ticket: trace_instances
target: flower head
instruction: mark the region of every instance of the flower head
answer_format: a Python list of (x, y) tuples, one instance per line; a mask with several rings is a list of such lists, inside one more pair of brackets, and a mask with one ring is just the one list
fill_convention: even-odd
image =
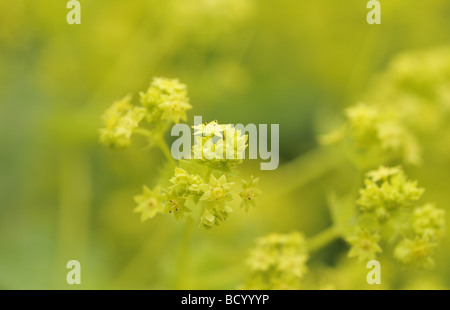
[(100, 141), (104, 144), (116, 149), (124, 148), (129, 146), (132, 133), (138, 127), (140, 122), (145, 116), (145, 109), (138, 107), (133, 107), (130, 103), (131, 97), (128, 96), (118, 101), (105, 111), (102, 117), (103, 123), (103, 128), (100, 129)]
[(375, 233), (370, 232), (369, 230), (357, 229), (355, 234), (347, 238), (347, 242), (351, 244), (351, 248), (348, 255), (350, 257), (355, 257), (361, 262), (370, 260), (376, 258), (377, 253), (383, 252), (378, 243), (381, 239), (379, 235)]
[(219, 179), (215, 179), (214, 175), (211, 175), (208, 188), (200, 199), (202, 201), (212, 202), (222, 204), (232, 199), (231, 192), (232, 187), (234, 186), (234, 182), (227, 182), (226, 176), (222, 175)]
[(169, 213), (174, 214), (174, 215), (177, 220), (180, 219), (184, 219), (187, 213), (191, 212), (191, 211), (186, 205), (186, 203), (187, 197), (179, 196), (175, 193), (166, 189), (164, 189), (163, 198), (166, 204), (165, 207), (165, 213)]
[(163, 213), (163, 208), (161, 194), (161, 187), (157, 186), (151, 191), (147, 186), (143, 185), (143, 193), (134, 197), (135, 202), (139, 205), (133, 211), (137, 213), (141, 213), (141, 221), (143, 222), (150, 218), (152, 218), (159, 213)]
[(303, 235), (296, 232), (288, 234), (279, 234), (273, 233), (257, 240), (256, 245), (251, 251), (247, 261), (249, 267), (251, 272), (249, 279), (245, 288), (250, 289), (299, 289), (301, 286), (301, 281), (308, 270), (306, 264), (309, 258), (305, 239)]
[(413, 222), (412, 224), (415, 235), (424, 236), (426, 235), (434, 239), (438, 239), (443, 236), (445, 228), (445, 210), (436, 208), (437, 207), (433, 204), (428, 203), (421, 207), (415, 209), (413, 215)]
[(150, 85), (150, 86), (146, 93), (140, 93), (141, 103), (147, 110), (147, 121), (151, 123), (157, 124), (164, 121), (169, 122), (178, 123), (182, 120), (187, 121), (186, 111), (192, 108), (187, 97), (187, 93), (186, 86), (175, 79), (159, 78), (155, 78)]
[(390, 211), (397, 210), (401, 208), (410, 206), (414, 202), (418, 200), (422, 195), (424, 191), (423, 189), (417, 187), (417, 182), (408, 180), (405, 175), (402, 169), (398, 167), (390, 168), (382, 166), (378, 169), (367, 173), (364, 188), (360, 190), (360, 197), (357, 203), (361, 208), (363, 210), (373, 212), (380, 215), (380, 217), (388, 216)]
[(252, 176), (249, 182), (242, 180), (242, 183), (243, 187), (239, 194), (242, 200), (241, 205), (242, 208), (243, 206), (247, 212), (249, 208), (249, 207), (255, 205), (255, 201), (254, 198), (260, 195), (263, 192), (256, 187), (259, 181), (259, 179)]
[(436, 247), (437, 247), (437, 243), (433, 242), (429, 237), (425, 236), (421, 237), (417, 236), (413, 239), (406, 238), (395, 247), (394, 254), (395, 258), (401, 263), (405, 265), (413, 265), (422, 268), (428, 269), (434, 266), (434, 261), (432, 256)]

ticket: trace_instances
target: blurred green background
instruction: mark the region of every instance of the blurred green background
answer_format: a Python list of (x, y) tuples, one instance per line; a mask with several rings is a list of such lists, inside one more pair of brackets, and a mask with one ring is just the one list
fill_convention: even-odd
[[(0, 0), (0, 289), (172, 289), (176, 288), (233, 289), (246, 280), (246, 268), (243, 262), (255, 239), (268, 233), (300, 230), (309, 237), (330, 224), (325, 195), (326, 188), (334, 181), (347, 182), (353, 175), (343, 166), (326, 172), (327, 164), (321, 165), (316, 139), (330, 116), (341, 114), (343, 108), (358, 101), (369, 88), (374, 77), (386, 67), (390, 59), (399, 52), (436, 47), (450, 43), (450, 2), (446, 0), (382, 1), (382, 25), (367, 25), (366, 1), (289, 1), (247, 0), (81, 1), (81, 25), (67, 25), (65, 0), (34, 1)], [(258, 171), (258, 162), (250, 161), (244, 166), (248, 174), (257, 174), (270, 189), (270, 180), (291, 169), (288, 175), (308, 174), (313, 167), (308, 163), (317, 163), (324, 172), (296, 189), (264, 202), (248, 213), (238, 210), (227, 224), (210, 232), (195, 229), (190, 237), (189, 257), (182, 257), (183, 226), (171, 217), (161, 216), (142, 224), (132, 211), (134, 204), (132, 197), (140, 192), (142, 184), (154, 185), (163, 157), (157, 150), (145, 150), (138, 141), (127, 151), (114, 152), (98, 144), (99, 115), (115, 100), (146, 89), (154, 76), (177, 78), (188, 86), (193, 109), (189, 114), (190, 124), (195, 114), (224, 123), (280, 123), (280, 172)], [(345, 257), (346, 246), (339, 240), (311, 258), (312, 270), (335, 284), (337, 288), (367, 288), (364, 267)], [(386, 288), (450, 288), (449, 240), (440, 247), (436, 270), (404, 272), (387, 263)], [(448, 209), (448, 163), (436, 162), (424, 172), (416, 171), (431, 200)], [(72, 259), (80, 260), (82, 268), (82, 285), (74, 288), (66, 283), (66, 262)], [(306, 170), (291, 170), (298, 165)]]

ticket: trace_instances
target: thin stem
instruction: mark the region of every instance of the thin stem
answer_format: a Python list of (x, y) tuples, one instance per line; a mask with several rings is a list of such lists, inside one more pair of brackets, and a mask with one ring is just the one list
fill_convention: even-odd
[(174, 166), (176, 166), (176, 163), (166, 142), (164, 141), (162, 137), (158, 140), (157, 144), (160, 149), (163, 153), (168, 161)]
[(341, 237), (341, 235), (338, 229), (337, 229), (333, 226), (331, 226), (313, 237), (309, 240), (308, 245), (310, 252), (315, 252), (321, 249), (333, 241), (340, 237)]
[(166, 158), (171, 164), (171, 165), (176, 166), (176, 163), (167, 144), (163, 138), (161, 134), (161, 136), (156, 136), (149, 131), (149, 130), (142, 128), (135, 128), (134, 133), (142, 135), (146, 137), (150, 140), (155, 142), (155, 143), (158, 147), (163, 153)]
[(180, 254), (178, 264), (178, 268), (176, 282), (176, 289), (187, 289), (187, 286), (189, 286), (189, 278), (190, 280), (189, 271), (189, 266), (191, 262), (191, 249), (193, 230), (193, 220), (190, 216), (186, 219), (185, 226), (183, 233), (182, 240), (180, 250)]
[(263, 191), (267, 193), (267, 197), (271, 197), (276, 198), (298, 189), (321, 177), (339, 165), (343, 159), (339, 155), (328, 148), (319, 147), (295, 159), (272, 172), (268, 181), (262, 185)]
[(211, 166), (208, 166), (208, 167), (205, 179), (206, 179), (208, 182), (212, 174), (213, 170)]

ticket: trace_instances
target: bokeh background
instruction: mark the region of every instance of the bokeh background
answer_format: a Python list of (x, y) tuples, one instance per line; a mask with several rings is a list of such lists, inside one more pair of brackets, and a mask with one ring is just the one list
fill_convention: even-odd
[[(256, 238), (274, 232), (302, 231), (309, 237), (330, 225), (325, 192), (334, 184), (351, 180), (353, 171), (346, 165), (337, 165), (318, 149), (317, 135), (332, 127), (329, 122), (370, 90), (371, 82), (398, 52), (443, 46), (450, 43), (450, 3), (446, 0), (382, 1), (382, 25), (368, 25), (366, 3), (359, 0), (335, 1), (241, 0), (81, 1), (81, 25), (67, 25), (65, 0), (32, 1), (20, 0), (0, 0), (0, 289), (191, 289), (233, 289), (246, 280), (245, 259)], [(225, 123), (280, 124), (280, 168), (274, 172), (259, 171), (257, 161), (247, 161), (242, 173), (259, 175), (266, 190), (281, 184), (291, 185), (247, 213), (237, 210), (227, 224), (210, 232), (195, 228), (188, 237), (182, 224), (167, 216), (160, 216), (142, 224), (132, 211), (134, 204), (132, 197), (140, 192), (142, 184), (154, 185), (163, 159), (158, 150), (145, 150), (139, 140), (127, 151), (114, 152), (98, 143), (99, 115), (115, 100), (146, 89), (154, 75), (178, 78), (187, 85), (193, 108), (188, 115), (192, 124), (194, 114)], [(366, 269), (355, 260), (346, 258), (347, 245), (338, 240), (311, 258), (311, 272), (337, 288), (370, 288), (365, 281)], [(439, 247), (436, 269), (429, 271), (402, 270), (386, 262), (382, 288), (450, 288), (449, 240)], [(427, 190), (427, 198), (448, 209), (449, 162), (437, 160), (411, 172)], [(74, 288), (66, 283), (66, 262), (72, 259), (80, 260), (82, 268), (82, 285)]]

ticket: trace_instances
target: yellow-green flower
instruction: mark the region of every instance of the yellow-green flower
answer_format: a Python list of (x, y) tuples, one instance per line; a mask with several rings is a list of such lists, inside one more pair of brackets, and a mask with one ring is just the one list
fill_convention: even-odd
[(306, 241), (303, 235), (297, 232), (293, 232), (289, 234), (281, 234), (273, 233), (257, 240), (256, 245), (250, 252), (247, 262), (251, 272), (244, 288), (249, 289), (300, 289), (303, 277), (308, 271), (306, 264), (309, 258)]
[(379, 235), (364, 229), (357, 229), (355, 235), (351, 236), (347, 238), (347, 242), (351, 244), (351, 248), (348, 255), (350, 257), (355, 257), (361, 262), (370, 260), (376, 258), (377, 253), (383, 252), (378, 243), (381, 239)]
[(388, 216), (390, 211), (410, 206), (414, 202), (418, 200), (422, 195), (424, 191), (423, 189), (417, 187), (417, 182), (408, 180), (400, 167), (389, 168), (382, 166), (378, 169), (367, 173), (367, 177), (364, 182), (365, 186), (364, 188), (360, 190), (360, 197), (357, 202), (363, 211), (376, 212), (374, 213), (384, 216)]
[(141, 214), (141, 221), (143, 222), (150, 218), (152, 218), (159, 213), (163, 213), (163, 206), (161, 202), (161, 187), (157, 186), (151, 191), (147, 186), (143, 185), (143, 193), (134, 197), (135, 202), (139, 205), (133, 211)]
[(163, 197), (166, 204), (165, 209), (165, 213), (175, 214), (174, 215), (177, 220), (180, 219), (185, 219), (186, 213), (188, 213), (192, 211), (185, 205), (186, 203), (187, 198), (185, 197), (181, 197), (168, 190), (164, 190)]
[(255, 197), (259, 196), (262, 192), (256, 187), (258, 183), (259, 179), (252, 176), (249, 182), (242, 180), (242, 183), (243, 187), (239, 194), (242, 200), (241, 205), (241, 207), (245, 208), (246, 211), (248, 211), (249, 207), (255, 205)]
[(445, 210), (436, 208), (434, 204), (427, 203), (423, 206), (418, 208), (414, 210), (413, 217), (413, 227), (414, 233), (420, 236), (424, 236), (426, 235), (434, 239), (438, 239), (443, 236), (445, 228)]
[(103, 124), (103, 128), (100, 129), (100, 142), (113, 148), (121, 149), (129, 146), (131, 137), (134, 131), (139, 125), (140, 121), (144, 118), (146, 113), (144, 108), (138, 107), (133, 107), (130, 103), (132, 97), (128, 96), (118, 101), (105, 111), (102, 117)]
[(432, 256), (437, 245), (436, 243), (432, 241), (426, 236), (421, 237), (417, 236), (413, 239), (406, 238), (397, 245), (394, 251), (394, 255), (397, 260), (401, 263), (405, 265), (411, 265), (426, 269), (430, 268), (434, 266), (434, 261)]
[(209, 183), (209, 188), (205, 192), (200, 199), (201, 201), (212, 202), (220, 203), (221, 204), (232, 199), (231, 192), (232, 187), (234, 186), (234, 182), (227, 182), (226, 176), (222, 175), (219, 179), (216, 179), (214, 175), (211, 175)]
[(171, 96), (162, 100), (166, 100), (157, 106), (162, 111), (161, 120), (170, 120), (175, 123), (179, 123), (180, 119), (184, 121), (187, 121), (186, 111), (192, 108), (192, 107), (188, 102), (184, 101), (186, 99), (182, 97), (173, 97)]

